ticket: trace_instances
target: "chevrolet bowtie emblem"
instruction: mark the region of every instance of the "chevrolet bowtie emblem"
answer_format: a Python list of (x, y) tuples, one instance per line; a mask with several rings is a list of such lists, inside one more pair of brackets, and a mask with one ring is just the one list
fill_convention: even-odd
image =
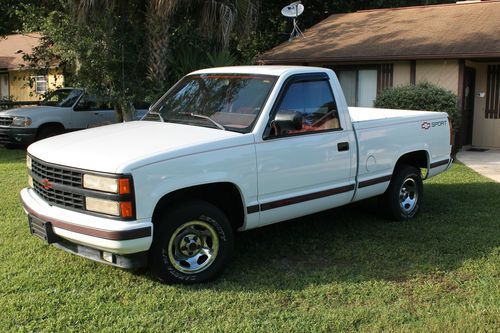
[(43, 187), (43, 188), (47, 190), (53, 188), (53, 186), (51, 182), (47, 179), (46, 178), (41, 180), (41, 184)]

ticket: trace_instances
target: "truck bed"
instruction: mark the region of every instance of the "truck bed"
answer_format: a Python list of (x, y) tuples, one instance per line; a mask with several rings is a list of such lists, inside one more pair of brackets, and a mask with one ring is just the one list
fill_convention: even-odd
[[(435, 163), (449, 160), (449, 146), (437, 144), (449, 140), (449, 132), (446, 112), (438, 112), (386, 109), (354, 107), (349, 107), (349, 112), (356, 135), (358, 144), (359, 164), (357, 177), (359, 182), (386, 177), (388, 181), (398, 158), (408, 152), (415, 151), (427, 152), (429, 165)], [(373, 196), (375, 192), (384, 192), (389, 181), (378, 185), (360, 188), (356, 193), (355, 201)], [(429, 169), (428, 177), (443, 171), (447, 168), (447, 163), (442, 162), (438, 167)]]
[(421, 111), (377, 108), (355, 107), (349, 107), (348, 109), (353, 125), (359, 129), (375, 126), (379, 123), (383, 123), (385, 125), (392, 124), (405, 123), (413, 121), (428, 121), (442, 118), (444, 114), (440, 112)]

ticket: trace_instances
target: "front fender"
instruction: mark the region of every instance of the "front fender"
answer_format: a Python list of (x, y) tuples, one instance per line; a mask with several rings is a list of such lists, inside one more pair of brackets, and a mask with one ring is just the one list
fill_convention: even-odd
[(152, 218), (155, 207), (161, 198), (168, 194), (178, 190), (194, 186), (213, 183), (226, 182), (235, 184), (240, 191), (245, 206), (257, 204), (257, 176), (255, 148), (253, 144), (184, 156), (156, 163), (136, 169), (133, 173), (136, 199), (137, 218)]
[(68, 110), (65, 108), (61, 108), (61, 110), (46, 110), (48, 111), (41, 110), (41, 114), (31, 116), (32, 122), (29, 128), (38, 128), (45, 124), (50, 123), (59, 123), (65, 128), (70, 128), (71, 117), (69, 113), (72, 109)]

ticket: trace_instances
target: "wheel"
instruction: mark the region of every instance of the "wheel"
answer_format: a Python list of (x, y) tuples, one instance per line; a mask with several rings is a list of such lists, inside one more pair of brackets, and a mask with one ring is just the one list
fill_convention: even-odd
[(421, 207), (423, 196), (423, 185), (420, 170), (415, 167), (406, 165), (402, 165), (397, 167), (389, 186), (385, 193), (381, 197), (381, 207), (382, 205), (384, 215), (388, 218), (401, 221), (411, 219), (417, 215)]
[(36, 141), (44, 139), (58, 135), (63, 133), (63, 130), (60, 128), (56, 126), (45, 126), (47, 127), (42, 127), (38, 132), (36, 137)]
[(170, 284), (175, 283), (191, 284), (205, 282), (213, 279), (221, 273), (230, 259), (234, 243), (234, 238), (232, 226), (222, 211), (213, 205), (203, 201), (191, 201), (165, 214), (156, 222), (150, 256), (150, 264), (153, 272), (161, 282)]

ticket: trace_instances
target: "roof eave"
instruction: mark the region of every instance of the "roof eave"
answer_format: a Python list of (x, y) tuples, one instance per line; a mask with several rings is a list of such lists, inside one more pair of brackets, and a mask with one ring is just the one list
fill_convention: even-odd
[(330, 57), (326, 56), (322, 57), (301, 57), (293, 58), (293, 57), (281, 59), (258, 57), (255, 62), (261, 64), (285, 64), (308, 63), (348, 62), (367, 61), (393, 61), (416, 60), (430, 60), (453, 59), (473, 59), (496, 58), (500, 58), (500, 52), (483, 52), (479, 53), (461, 53), (439, 54), (426, 54), (404, 55), (393, 55), (367, 56), (345, 57)]

